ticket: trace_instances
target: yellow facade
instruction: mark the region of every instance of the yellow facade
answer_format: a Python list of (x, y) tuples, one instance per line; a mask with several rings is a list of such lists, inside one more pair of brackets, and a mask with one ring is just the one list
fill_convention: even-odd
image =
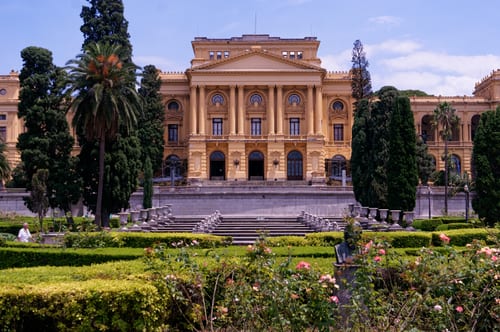
[[(286, 39), (264, 35), (244, 35), (227, 39), (212, 39), (197, 37), (192, 42), (194, 55), (189, 69), (181, 73), (161, 73), (161, 92), (165, 107), (165, 137), (164, 156), (166, 161), (175, 160), (184, 161), (184, 175), (191, 184), (213, 181), (284, 181), (301, 180), (322, 183), (332, 176), (336, 179), (351, 153), (351, 130), (353, 123), (353, 99), (351, 95), (351, 80), (349, 72), (328, 72), (323, 68), (317, 54), (320, 42), (314, 37)], [(441, 101), (452, 103), (462, 121), (449, 146), (450, 151), (462, 171), (470, 172), (473, 135), (481, 113), (498, 105), (500, 101), (500, 69), (476, 84), (474, 96), (454, 97), (410, 97), (417, 133), (425, 138), (439, 169), (444, 167), (441, 157), (444, 145), (430, 122), (433, 111)], [(17, 106), (19, 85), (18, 74), (14, 72), (0, 77), (0, 126), (7, 143), (8, 160), (14, 165), (19, 161), (19, 155), (15, 148), (17, 137), (23, 129), (22, 122), (17, 119)]]

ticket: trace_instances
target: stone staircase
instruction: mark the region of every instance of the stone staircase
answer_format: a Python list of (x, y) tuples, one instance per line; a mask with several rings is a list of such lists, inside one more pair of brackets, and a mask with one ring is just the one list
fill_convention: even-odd
[[(304, 236), (309, 233), (315, 232), (314, 228), (301, 221), (298, 217), (288, 216), (222, 216), (218, 222), (213, 224), (212, 229), (203, 232), (221, 236), (230, 236), (233, 240), (233, 244), (238, 245), (244, 245), (253, 244), (258, 237), (260, 233), (266, 233), (268, 237), (279, 236)], [(196, 230), (203, 218), (199, 216), (177, 216), (174, 221), (160, 227), (152, 232), (197, 232)]]

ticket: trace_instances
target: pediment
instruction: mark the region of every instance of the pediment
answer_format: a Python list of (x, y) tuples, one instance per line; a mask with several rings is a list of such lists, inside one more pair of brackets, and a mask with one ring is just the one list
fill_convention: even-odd
[(255, 71), (281, 71), (279, 72), (288, 71), (320, 71), (324, 69), (317, 67), (298, 61), (293, 61), (285, 59), (260, 51), (249, 51), (249, 53), (237, 56), (233, 58), (229, 58), (213, 63), (206, 64), (190, 69), (193, 71), (222, 71), (226, 72), (231, 71), (244, 71), (248, 72)]

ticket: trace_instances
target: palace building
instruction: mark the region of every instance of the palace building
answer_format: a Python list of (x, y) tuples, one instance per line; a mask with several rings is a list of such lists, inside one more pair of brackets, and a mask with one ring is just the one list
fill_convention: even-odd
[[(324, 183), (330, 179), (341, 180), (343, 171), (347, 169), (351, 151), (351, 130), (353, 123), (353, 99), (351, 95), (351, 78), (349, 72), (329, 72), (323, 68), (317, 54), (320, 43), (315, 37), (296, 38), (282, 38), (265, 35), (244, 35), (226, 39), (216, 39), (197, 37), (192, 41), (194, 55), (189, 70), (177, 73), (161, 73), (161, 92), (165, 107), (164, 176), (171, 172), (186, 179), (191, 184), (218, 181), (308, 181), (312, 183)], [(444, 167), (441, 156), (444, 151), (444, 144), (431, 122), (433, 112), (439, 103), (447, 101), (456, 109), (461, 122), (448, 146), (456, 171), (470, 173), (472, 142), (481, 113), (500, 104), (500, 69), (476, 84), (473, 96), (447, 97), (410, 97), (417, 133), (426, 141), (439, 169)], [(0, 76), (0, 134), (7, 144), (8, 159), (14, 166), (20, 159), (15, 147), (17, 137), (23, 129), (22, 122), (17, 119), (17, 109), (19, 82), (17, 72), (12, 72), (8, 75)]]

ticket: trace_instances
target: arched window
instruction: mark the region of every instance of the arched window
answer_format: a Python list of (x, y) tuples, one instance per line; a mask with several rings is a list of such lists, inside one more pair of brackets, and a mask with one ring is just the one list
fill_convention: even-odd
[(291, 105), (299, 105), (301, 101), (301, 99), (299, 95), (294, 93), (292, 94), (290, 94), (288, 98), (288, 103)]
[(181, 169), (182, 163), (180, 158), (176, 155), (172, 154), (173, 155), (170, 155), (164, 160), (162, 168), (162, 177), (164, 178), (177, 180), (182, 177), (181, 176)]
[(223, 152), (219, 151), (215, 151), (210, 154), (210, 179), (213, 180), (224, 180), (225, 178), (225, 156)]
[(471, 140), (474, 140), (475, 135), (477, 128), (479, 124), (480, 119), (480, 115), (475, 114), (471, 119)]
[(450, 158), (450, 174), (460, 175), (461, 173), (461, 164), (460, 157), (454, 154), (452, 154)]
[(250, 96), (250, 104), (255, 105), (261, 105), (263, 100), (261, 95), (256, 93), (255, 93)]
[(179, 103), (176, 101), (171, 101), (169, 102), (168, 102), (167, 106), (167, 110), (172, 111), (178, 111), (180, 108)]
[(347, 161), (345, 157), (341, 155), (336, 155), (332, 158), (331, 163), (331, 173), (330, 177), (333, 179), (337, 180), (341, 180), (342, 178), (342, 172), (343, 170), (347, 170)]
[(332, 103), (332, 110), (336, 112), (342, 112), (344, 109), (344, 104), (340, 101), (338, 100)]
[(213, 105), (223, 105), (224, 103), (224, 98), (221, 94), (217, 93), (213, 95), (212, 96), (211, 101)]
[(421, 135), (422, 139), (426, 144), (428, 140), (429, 141), (433, 142), (435, 140), (434, 137), (434, 131), (432, 125), (432, 116), (428, 115), (426, 115), (422, 117), (421, 124)]

